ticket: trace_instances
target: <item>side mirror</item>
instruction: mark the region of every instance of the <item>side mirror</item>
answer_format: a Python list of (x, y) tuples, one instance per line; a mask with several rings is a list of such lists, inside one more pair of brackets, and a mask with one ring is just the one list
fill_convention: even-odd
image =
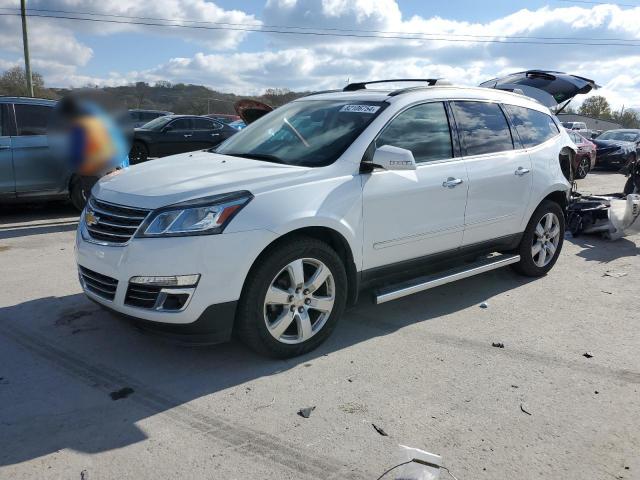
[(595, 132), (591, 134), (591, 139), (594, 139), (598, 137), (598, 133), (596, 132)]
[(376, 149), (371, 163), (386, 170), (416, 170), (416, 165), (414, 157), (410, 150), (405, 149), (389, 145), (385, 145)]
[(173, 127), (171, 126), (167, 126), (162, 129), (163, 134), (165, 132), (169, 132), (173, 130)]

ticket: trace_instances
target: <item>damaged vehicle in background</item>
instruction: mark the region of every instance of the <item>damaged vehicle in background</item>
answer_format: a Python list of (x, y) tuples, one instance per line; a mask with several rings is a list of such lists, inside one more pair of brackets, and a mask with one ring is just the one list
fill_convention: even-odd
[(616, 130), (610, 130), (591, 140), (596, 146), (596, 151), (598, 166), (608, 168), (622, 168), (633, 162), (637, 159), (640, 152), (640, 130), (630, 129), (618, 129)]
[(575, 173), (574, 177), (577, 179), (584, 179), (587, 175), (596, 165), (596, 145), (575, 131), (569, 131), (568, 133), (570, 137), (574, 142), (576, 144), (577, 150), (573, 164), (573, 168)]
[(130, 164), (136, 164), (144, 162), (151, 157), (161, 157), (214, 147), (237, 132), (235, 128), (206, 117), (183, 115), (168, 115), (156, 119), (134, 130), (133, 143), (129, 154)]
[[(354, 304), (360, 291), (374, 289), (374, 301), (379, 304), (511, 264), (523, 276), (542, 277), (556, 264), (564, 239), (564, 214), (570, 188), (569, 176), (576, 147), (547, 107), (528, 97), (491, 88), (454, 87), (436, 80), (404, 80), (353, 83), (339, 91), (316, 93), (291, 102), (259, 118), (215, 149), (149, 162), (98, 181), (78, 227), (75, 251), (81, 285), (87, 296), (105, 308), (132, 317), (144, 328), (168, 332), (199, 344), (227, 341), (233, 333), (256, 351), (279, 358), (293, 357), (314, 349), (331, 335), (347, 304)], [(538, 81), (538, 73), (531, 77), (552, 96), (575, 78), (563, 74), (562, 81)], [(405, 83), (404, 88), (367, 88), (380, 83)]]

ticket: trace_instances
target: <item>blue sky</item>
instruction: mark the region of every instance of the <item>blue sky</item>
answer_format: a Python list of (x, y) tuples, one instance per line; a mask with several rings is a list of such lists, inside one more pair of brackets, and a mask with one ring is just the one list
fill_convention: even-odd
[[(272, 87), (299, 89), (331, 88), (342, 85), (346, 80), (388, 77), (446, 77), (456, 83), (474, 85), (489, 78), (527, 68), (544, 68), (565, 71), (593, 78), (605, 88), (599, 90), (615, 105), (640, 106), (640, 0), (624, 0), (624, 4), (638, 4), (637, 8), (608, 4), (592, 4), (559, 0), (547, 1), (495, 1), (450, 0), (442, 2), (414, 0), (159, 0), (152, 1), (104, 0), (28, 0), (28, 7), (117, 15), (188, 19), (249, 25), (285, 25), (319, 29), (332, 28), (427, 33), (449, 41), (323, 37), (215, 30), (198, 30), (110, 24), (43, 18), (29, 18), (33, 68), (44, 75), (47, 84), (56, 86), (115, 85), (138, 81), (154, 82), (159, 80), (204, 84), (219, 90), (250, 94)], [(23, 63), (19, 17), (0, 16), (0, 70)], [(505, 41), (504, 36), (578, 38), (580, 43), (598, 43), (596, 39), (615, 38), (618, 45), (535, 45), (508, 43), (487, 43), (450, 41), (468, 33), (480, 38)], [(19, 0), (0, 0), (0, 13), (19, 6)]]

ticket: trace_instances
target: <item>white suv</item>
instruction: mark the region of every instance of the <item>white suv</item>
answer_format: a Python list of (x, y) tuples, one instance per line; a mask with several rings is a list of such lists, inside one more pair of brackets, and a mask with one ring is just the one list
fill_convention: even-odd
[(139, 323), (198, 343), (227, 341), (234, 332), (255, 350), (282, 358), (313, 350), (332, 333), (347, 303), (353, 303), (362, 289), (373, 289), (379, 303), (509, 264), (526, 276), (544, 276), (556, 262), (563, 243), (565, 207), (570, 184), (563, 172), (574, 154), (574, 144), (546, 106), (523, 95), (494, 89), (441, 86), (432, 81), (428, 86), (389, 90), (365, 89), (364, 84), (351, 85), (343, 91), (315, 94), (293, 101), (259, 119), (212, 151), (200, 151), (147, 162), (105, 177), (95, 186), (78, 228), (76, 251), (80, 280), (87, 296), (104, 307), (136, 319)]

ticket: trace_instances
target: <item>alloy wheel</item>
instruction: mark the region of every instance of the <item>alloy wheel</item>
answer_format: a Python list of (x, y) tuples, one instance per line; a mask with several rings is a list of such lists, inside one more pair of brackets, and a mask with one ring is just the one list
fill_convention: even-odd
[(329, 268), (320, 260), (309, 258), (303, 258), (292, 261), (279, 272), (272, 281), (266, 293), (264, 303), (264, 319), (269, 333), (280, 342), (288, 344), (299, 344), (309, 339), (321, 330), (329, 318), (335, 302), (335, 283), (333, 275)]
[(589, 171), (590, 164), (589, 159), (585, 158), (583, 158), (580, 162), (578, 166), (577, 173), (578, 178), (582, 179), (586, 177)]
[(534, 263), (539, 267), (544, 267), (550, 263), (554, 257), (560, 240), (560, 222), (556, 214), (549, 212), (542, 217), (536, 226), (531, 252)]

